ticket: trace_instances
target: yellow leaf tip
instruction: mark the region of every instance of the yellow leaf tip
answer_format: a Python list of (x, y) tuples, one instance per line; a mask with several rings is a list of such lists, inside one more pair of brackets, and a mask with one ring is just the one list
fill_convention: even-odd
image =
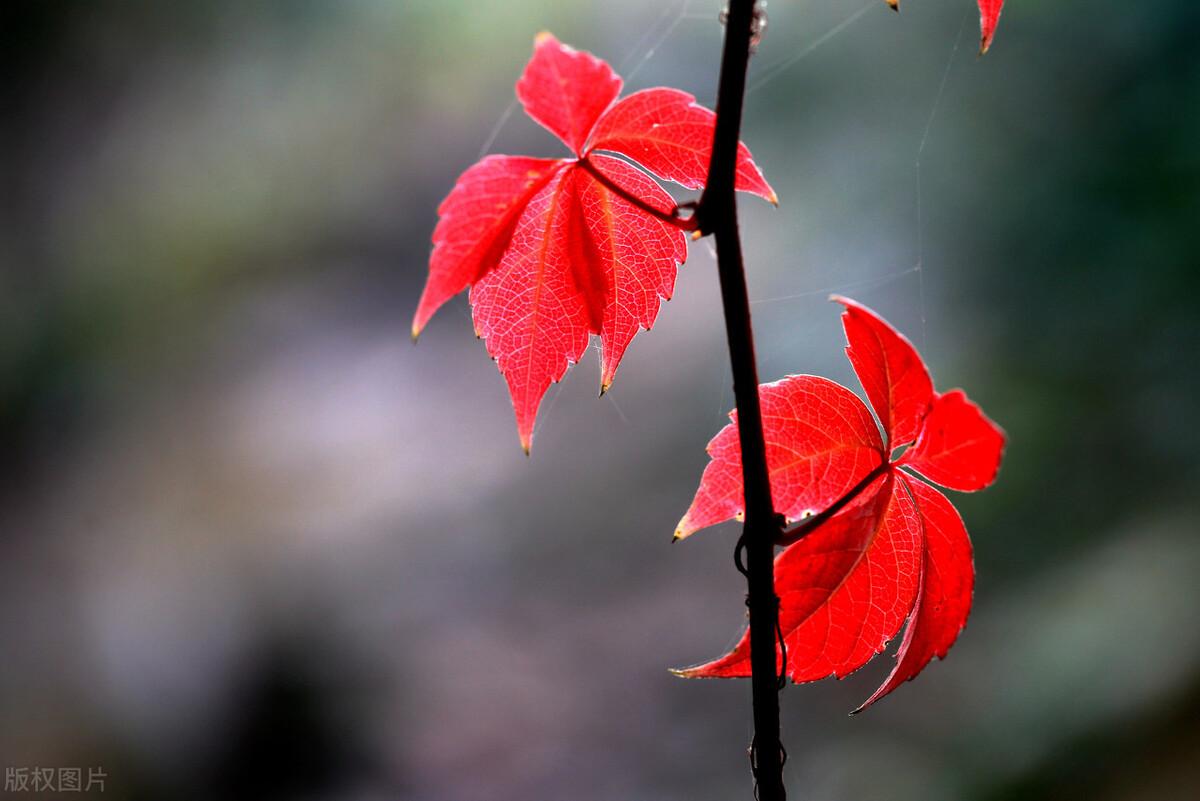
[(535, 46), (539, 46), (545, 42), (554, 38), (553, 34), (547, 30), (543, 30), (538, 32), (535, 36), (534, 42)]
[(892, 10), (898, 13), (900, 9), (899, 6), (899, 0), (886, 0), (887, 3)]
[(779, 199), (777, 194), (773, 190), (770, 195), (767, 199), (773, 206), (778, 207), (779, 205)]

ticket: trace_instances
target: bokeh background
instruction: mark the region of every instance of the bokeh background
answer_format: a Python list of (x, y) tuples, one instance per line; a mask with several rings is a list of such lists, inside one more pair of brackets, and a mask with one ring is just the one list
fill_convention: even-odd
[[(520, 452), (503, 382), (472, 332), (464, 299), (443, 310), (414, 348), (408, 332), (440, 200), (482, 150), (551, 156), (561, 147), (513, 105), (512, 87), (540, 29), (611, 60), (633, 88), (672, 84), (713, 103), (721, 33), (718, 0), (214, 2), (6, 2), (2, 7), (0, 146), (0, 760), (6, 768), (102, 767), (105, 799), (691, 800), (748, 798), (749, 685), (682, 681), (666, 672), (722, 653), (743, 627), (742, 583), (732, 564), (732, 525), (668, 546), (732, 399), (712, 251), (698, 242), (653, 333), (635, 340), (609, 396), (597, 400), (593, 353), (545, 401), (531, 459)], [(916, 340), (941, 387), (965, 386), (1012, 439), (998, 484), (982, 495), (956, 497), (974, 538), (979, 575), (974, 616), (951, 656), (865, 715), (847, 717), (890, 667), (888, 657), (844, 681), (788, 688), (782, 698), (788, 781), (794, 799), (1194, 799), (1200, 797), (1200, 431), (1195, 422), (1200, 392), (1200, 6), (1187, 0), (1008, 2), (992, 53), (976, 58), (977, 16), (971, 0), (907, 0), (899, 17), (877, 0), (772, 0), (769, 30), (753, 65), (744, 136), (783, 200), (777, 211), (752, 198), (742, 204), (762, 378), (817, 372), (853, 386), (830, 291), (844, 292), (876, 308)]]

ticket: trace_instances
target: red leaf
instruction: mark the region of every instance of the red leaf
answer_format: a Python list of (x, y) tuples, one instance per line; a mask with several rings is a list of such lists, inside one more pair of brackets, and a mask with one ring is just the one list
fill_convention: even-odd
[(888, 451), (912, 442), (917, 438), (921, 423), (934, 397), (932, 381), (924, 365), (912, 344), (871, 310), (847, 298), (835, 296), (834, 300), (845, 306), (842, 320), (848, 343), (846, 353), (887, 435)]
[(934, 657), (944, 658), (966, 624), (972, 601), (974, 570), (971, 544), (961, 517), (945, 496), (924, 482), (909, 479), (901, 473), (897, 478), (905, 490), (912, 493), (922, 520), (925, 548), (919, 592), (896, 658), (896, 666), (880, 688), (857, 711), (862, 711), (920, 673)]
[[(883, 650), (907, 617), (917, 593), (921, 559), (921, 526), (910, 494), (899, 488), (891, 475), (881, 476), (866, 492), (873, 494), (870, 501), (837, 514), (809, 536), (782, 552), (776, 559), (776, 591), (780, 597), (780, 626), (787, 649), (787, 675), (796, 683), (849, 675)], [(748, 632), (733, 650), (719, 660), (679, 672), (686, 677), (740, 677), (750, 675), (750, 648)], [(777, 654), (777, 669), (783, 666)]]
[(981, 20), (981, 38), (980, 55), (986, 53), (990, 46), (993, 39), (1004, 0), (978, 0)]
[[(959, 390), (935, 396), (926, 369), (912, 345), (879, 316), (854, 301), (840, 298), (848, 341), (847, 353), (892, 441), (916, 441), (869, 484), (864, 478), (884, 460), (879, 434), (865, 405), (846, 389), (825, 380), (803, 375), (760, 387), (774, 510), (794, 519), (816, 516), (781, 534), (779, 542), (788, 545), (776, 559), (776, 590), (780, 597), (780, 623), (787, 649), (788, 675), (797, 682), (848, 674), (880, 651), (908, 616), (909, 624), (892, 674), (860, 710), (915, 676), (936, 656), (943, 658), (966, 623), (974, 578), (970, 543), (958, 513), (940, 492), (897, 469), (902, 464), (952, 489), (978, 490), (995, 479), (1005, 435)], [(735, 418), (707, 447), (712, 458), (676, 538), (742, 512), (743, 487)], [(749, 675), (749, 641), (745, 636), (733, 651), (714, 662), (678, 672), (686, 677), (729, 677)], [(777, 466), (798, 454), (801, 458), (784, 471)]]
[[(579, 170), (579, 197), (586, 228), (585, 247), (587, 260), (592, 276), (590, 298), (603, 301), (598, 320), (593, 326), (601, 336), (601, 393), (607, 391), (627, 346), (639, 329), (651, 329), (663, 299), (670, 299), (678, 267), (687, 257), (686, 237), (678, 228), (648, 215)], [(622, 161), (602, 155), (591, 155), (591, 163), (617, 184), (661, 208), (671, 208), (673, 199), (650, 178)]]
[[(691, 189), (701, 188), (706, 180), (713, 140), (715, 113), (695, 103), (695, 96), (676, 89), (654, 88), (637, 92), (617, 102), (599, 119), (587, 145), (588, 150), (614, 151), (635, 160), (656, 176)], [(739, 143), (735, 189), (757, 194), (775, 205), (778, 197), (768, 184), (743, 143)]]
[(578, 51), (561, 43), (549, 32), (541, 32), (535, 39), (534, 54), (516, 86), (516, 94), (529, 116), (560, 138), (577, 155), (582, 155), (584, 144), (597, 119), (618, 96), (623, 82), (607, 63), (589, 53)]
[[(499, 266), (476, 281), (471, 293), (475, 326), (505, 378), (513, 400), (522, 448), (529, 450), (538, 407), (548, 387), (562, 378), (569, 364), (579, 361), (592, 333), (600, 333), (602, 349), (602, 391), (608, 388), (623, 352), (640, 327), (649, 328), (657, 315), (660, 298), (670, 297), (678, 264), (686, 255), (686, 238), (681, 230), (644, 213), (603, 186), (586, 171), (572, 164), (558, 173), (533, 197), (519, 220)], [(616, 159), (599, 156), (597, 166), (651, 202), (668, 203), (671, 198), (649, 178)]]
[[(671, 296), (678, 266), (686, 257), (686, 238), (681, 225), (671, 224), (675, 200), (647, 175), (622, 160), (584, 150), (598, 120), (607, 119), (610, 149), (631, 157), (640, 146), (653, 171), (697, 188), (705, 174), (694, 163), (700, 138), (711, 140), (715, 116), (692, 103), (689, 94), (649, 89), (649, 97), (687, 98), (686, 102), (649, 103), (631, 117), (641, 100), (610, 108), (620, 89), (621, 79), (601, 59), (563, 45), (548, 33), (535, 39), (535, 51), (517, 85), (517, 94), (529, 115), (560, 137), (581, 159), (549, 160), (491, 155), (465, 172), (440, 208), (429, 277), (413, 321), (414, 338), (446, 300), (470, 286), (475, 326), (508, 383), (522, 445), (528, 453), (539, 405), (550, 384), (561, 379), (570, 364), (579, 361), (593, 333), (601, 338), (601, 393), (609, 388), (624, 352), (638, 331), (653, 326), (661, 301)], [(768, 196), (772, 194), (743, 145), (739, 162), (739, 187)], [(645, 148), (645, 137), (661, 127), (661, 152)], [(682, 167), (671, 167), (663, 154), (683, 159)], [(600, 182), (592, 171), (604, 176), (612, 186)]]
[(570, 246), (578, 241), (572, 230), (577, 218), (577, 202), (573, 186), (579, 171), (570, 169), (561, 171), (533, 197), (521, 217), (499, 267), (478, 280), (471, 289), (474, 325), (507, 381), (513, 401), (521, 445), (529, 450), (537, 408), (550, 384), (561, 379), (569, 363), (577, 362), (588, 344), (590, 321), (588, 306), (572, 277)]
[(430, 258), (430, 274), (414, 318), (412, 332), (415, 339), (440, 306), (496, 266), (507, 247), (518, 218), (531, 198), (563, 167), (565, 161), (505, 156), (489, 156), (472, 167), (460, 177), (455, 187), (439, 208), (439, 221), (433, 233), (434, 248)]
[(993, 422), (960, 390), (953, 390), (935, 399), (917, 441), (897, 462), (909, 467), (930, 480), (950, 489), (968, 491), (982, 490), (993, 481), (998, 470), (1005, 441), (1004, 432)]
[[(865, 405), (847, 388), (819, 376), (791, 376), (779, 382), (759, 386), (774, 509), (791, 520), (799, 520), (831, 505), (885, 460), (878, 430)], [(702, 528), (740, 516), (744, 513), (743, 478), (736, 412), (730, 414), (732, 421), (706, 446), (711, 458), (694, 499), (675, 531), (675, 539), (681, 539)]]

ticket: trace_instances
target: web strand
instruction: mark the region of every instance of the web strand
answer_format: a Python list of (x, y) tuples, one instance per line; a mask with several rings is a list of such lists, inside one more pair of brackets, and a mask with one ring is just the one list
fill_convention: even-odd
[(637, 62), (623, 77), (629, 83), (636, 75), (655, 54), (657, 50), (678, 27), (683, 20), (694, 17), (689, 13), (693, 0), (685, 0), (676, 15), (663, 31), (646, 50), (644, 54)]
[(914, 167), (915, 172), (917, 244), (917, 261), (915, 269), (918, 277), (918, 287), (921, 327), (921, 348), (926, 349), (927, 319), (924, 280), (924, 257), (922, 171), (922, 158), (934, 122), (942, 101), (950, 72), (961, 43), (969, 12), (963, 14), (958, 32), (944, 69), (933, 106), (927, 119), (917, 150)]
[(604, 396), (612, 406), (618, 417), (626, 427), (630, 426), (630, 421), (619, 405), (611, 392), (607, 392)]
[[(674, 31), (684, 19), (695, 15), (688, 14), (693, 0), (683, 0), (681, 4), (664, 8), (658, 19), (643, 33), (629, 53), (619, 64), (619, 71), (627, 80), (639, 71), (655, 54), (657, 50)], [(672, 18), (671, 12), (674, 7), (675, 13)]]
[(553, 411), (561, 394), (562, 386), (561, 380), (552, 383), (548, 393), (550, 400), (546, 407), (544, 414), (540, 414), (535, 422), (534, 430), (531, 432), (530, 439), (534, 439), (543, 428), (546, 421), (550, 419)]
[[(695, 0), (683, 0), (675, 9), (675, 15), (671, 16), (672, 6), (665, 8), (654, 23), (645, 31), (628, 53), (619, 63), (619, 71), (627, 82), (631, 79), (653, 58), (657, 50), (684, 20), (709, 20), (714, 19), (710, 15), (691, 13), (691, 8)], [(480, 149), (476, 160), (481, 160), (487, 155), (518, 107), (518, 102), (514, 97), (504, 109), (493, 126)], [(651, 44), (646, 44), (665, 23), (665, 26)], [(629, 68), (631, 61), (633, 66)]]
[(878, 5), (877, 0), (873, 0), (869, 4), (864, 6), (795, 54), (783, 60), (764, 68), (760, 77), (748, 87), (746, 94), (751, 94), (781, 75), (787, 70), (803, 59), (856, 22), (874, 7)]
[(481, 147), (476, 160), (481, 160), (488, 154), (505, 125), (512, 116), (519, 102), (514, 98), (509, 103), (496, 122), (493, 126), (488, 136)]
[(873, 288), (885, 285), (899, 279), (919, 272), (919, 267), (915, 265), (905, 270), (888, 274), (846, 283), (839, 284), (793, 294), (750, 300), (751, 305), (760, 305), (840, 293), (845, 291), (867, 287)]

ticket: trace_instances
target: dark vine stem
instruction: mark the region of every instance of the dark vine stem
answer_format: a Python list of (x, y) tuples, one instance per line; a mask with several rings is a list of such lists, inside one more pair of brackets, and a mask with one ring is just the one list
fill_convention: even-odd
[(751, 44), (755, 21), (755, 0), (729, 0), (716, 108), (716, 125), (705, 190), (693, 216), (699, 232), (715, 236), (719, 276), (733, 378), (744, 479), (745, 519), (739, 547), (745, 546), (751, 655), (754, 737), (751, 747), (751, 764), (758, 801), (786, 801), (782, 773), (783, 751), (780, 738), (777, 663), (778, 600), (774, 588), (774, 544), (782, 529), (782, 520), (774, 513), (767, 465), (751, 319), (740, 240), (735, 193), (736, 160)]

